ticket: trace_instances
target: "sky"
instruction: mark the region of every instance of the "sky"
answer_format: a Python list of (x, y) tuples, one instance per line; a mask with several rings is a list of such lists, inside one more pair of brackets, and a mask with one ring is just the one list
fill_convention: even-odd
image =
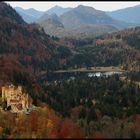
[(81, 1), (77, 2), (79, 1), (74, 2), (76, 1), (52, 1), (54, 2), (50, 1), (27, 1), (29, 2), (25, 1), (19, 2), (17, 1), (13, 2), (15, 1), (10, 2), (6, 1), (6, 3), (8, 3), (13, 7), (17, 7), (15, 6), (22, 7), (24, 9), (33, 8), (40, 11), (46, 11), (51, 8), (57, 5), (57, 6), (66, 7), (73, 7), (73, 8), (78, 6), (79, 5), (91, 6), (92, 7), (99, 10), (106, 11), (112, 11), (124, 8), (131, 7), (138, 5), (140, 5), (140, 2), (138, 1), (136, 2), (135, 0), (134, 2), (130, 1), (121, 1), (123, 2), (116, 1), (112, 2), (114, 1), (102, 1), (98, 2), (88, 1), (83, 2)]

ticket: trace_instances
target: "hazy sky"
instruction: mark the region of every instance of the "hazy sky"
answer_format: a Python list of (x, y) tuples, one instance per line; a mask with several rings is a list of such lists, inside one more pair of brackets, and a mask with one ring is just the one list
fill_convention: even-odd
[(24, 9), (33, 8), (37, 10), (44, 11), (45, 11), (57, 5), (63, 7), (75, 7), (81, 4), (81, 5), (90, 6), (94, 7), (96, 9), (106, 11), (111, 11), (124, 8), (128, 7), (132, 7), (136, 5), (139, 5), (140, 3), (140, 2), (125, 1), (121, 2), (117, 1), (113, 2), (112, 0), (112, 2), (102, 1), (98, 2), (88, 1), (83, 2), (79, 1), (80, 2), (76, 1), (77, 2), (71, 1), (52, 1), (54, 2), (50, 1), (46, 1), (46, 2), (44, 1), (40, 2), (42, 1), (35, 2), (31, 1), (27, 2), (24, 1), (20, 2), (17, 1), (13, 2), (15, 1), (9, 2), (7, 0), (7, 4), (8, 3), (13, 7), (14, 7), (18, 6), (23, 8)]

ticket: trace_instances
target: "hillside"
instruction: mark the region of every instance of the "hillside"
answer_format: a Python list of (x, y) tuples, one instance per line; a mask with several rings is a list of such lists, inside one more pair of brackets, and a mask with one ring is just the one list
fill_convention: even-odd
[[(115, 30), (114, 26), (108, 25), (104, 18), (105, 23), (98, 26), (89, 24), (90, 20), (87, 16), (88, 25), (82, 20), (82, 25), (75, 30), (81, 34), (86, 31), (89, 36), (83, 34), (82, 38), (76, 38), (75, 36), (59, 38), (46, 34), (43, 28), (37, 24), (28, 24), (18, 15), (16, 11), (4, 2), (0, 2), (0, 87), (5, 84), (11, 83), (15, 85), (21, 85), (29, 94), (33, 100), (33, 109), (27, 114), (17, 114), (10, 112), (9, 107), (4, 107), (7, 103), (4, 96), (0, 97), (0, 138), (4, 139), (29, 138), (92, 138), (99, 139), (108, 138), (140, 138), (140, 45), (140, 27), (137, 27), (111, 33), (109, 29)], [(98, 71), (98, 68), (107, 67), (108, 65), (112, 71), (116, 65), (118, 69), (123, 69), (121, 74), (114, 74), (107, 76), (103, 75), (99, 76), (88, 76), (93, 74), (91, 73), (78, 72), (70, 73), (55, 73), (56, 70), (64, 70), (66, 71), (80, 68), (91, 70), (91, 67)], [(55, 14), (47, 15), (42, 20), (48, 19), (46, 21), (49, 27), (52, 23), (56, 29), (59, 27), (65, 30), (65, 26), (61, 22), (59, 17)], [(91, 35), (93, 30), (98, 35), (98, 29), (102, 30), (106, 29), (107, 33), (96, 37)], [(93, 9), (89, 10), (90, 8), (85, 11), (92, 15), (93, 14)], [(3, 96), (10, 91), (2, 90)], [(13, 94), (17, 91), (15, 90), (10, 95), (14, 98)], [(75, 33), (73, 28), (70, 32)], [(19, 87), (19, 93), (21, 91)], [(15, 99), (13, 103), (15, 105)]]
[(46, 14), (50, 15), (55, 14), (58, 16), (59, 16), (72, 9), (73, 8), (64, 8), (59, 6), (55, 6), (46, 11), (40, 11), (33, 8), (25, 9), (24, 9), (20, 7), (16, 7), (14, 8), (19, 15), (23, 17), (21, 18), (23, 18), (25, 22), (30, 23), (34, 22), (40, 18), (43, 14), (46, 15)]
[[(0, 76), (2, 81), (10, 81), (15, 83), (16, 84), (21, 84), (25, 86), (34, 97), (32, 98), (37, 100), (36, 96), (38, 96), (38, 100), (42, 95), (43, 97), (43, 91), (41, 87), (38, 83), (37, 81), (37, 77), (40, 73), (41, 70), (55, 69), (55, 66), (59, 67), (59, 59), (61, 59), (58, 48), (59, 48), (60, 44), (59, 42), (45, 34), (43, 30), (39, 25), (35, 24), (26, 24), (23, 20), (16, 12), (16, 11), (6, 4), (1, 2), (0, 5), (0, 43), (1, 41), (0, 50), (0, 63), (1, 67), (0, 72)], [(61, 47), (65, 49), (62, 44), (61, 43)], [(58, 54), (57, 59), (55, 54)]]
[[(90, 18), (94, 19), (96, 18), (95, 14), (91, 14), (93, 9), (89, 7), (81, 6), (72, 9), (67, 12), (63, 13), (62, 15), (56, 18), (56, 15), (55, 17), (55, 21), (54, 21), (54, 17), (50, 16), (52, 15), (45, 14), (36, 21), (39, 24), (43, 27), (46, 33), (52, 35), (60, 37), (69, 36), (73, 36), (80, 37), (84, 35), (99, 35), (108, 32), (112, 32), (117, 30), (118, 29), (112, 26), (113, 25), (98, 24), (94, 22), (89, 22), (89, 20)], [(106, 20), (113, 20), (106, 15), (106, 17), (108, 17)], [(83, 17), (81, 17), (81, 15), (86, 16), (88, 16), (87, 19)], [(71, 28), (67, 27), (70, 25), (70, 26), (74, 26), (76, 28)], [(80, 7), (84, 8), (83, 9), (79, 8)], [(83, 10), (85, 8), (86, 9), (85, 11)], [(100, 15), (101, 17), (101, 14), (97, 15), (99, 16)], [(83, 12), (83, 13), (81, 12), (82, 10)], [(77, 22), (78, 20), (79, 22), (79, 23)], [(104, 16), (103, 14), (102, 17)], [(50, 22), (51, 21), (52, 21), (54, 22)], [(85, 22), (87, 23), (82, 23)], [(97, 11), (96, 13), (98, 13)], [(103, 13), (102, 11), (101, 13)], [(66, 24), (65, 22), (66, 20)], [(101, 22), (100, 20), (99, 22)], [(72, 23), (74, 24), (71, 24)]]
[[(26, 24), (20, 16), (9, 6), (8, 6), (4, 3), (0, 3), (1, 8), (0, 11), (0, 19), (1, 17), (0, 26), (1, 24), (0, 29), (1, 39), (0, 37), (1, 43), (1, 48), (0, 52), (2, 56), (7, 54), (14, 55), (21, 64), (27, 67), (29, 66), (37, 72), (38, 71), (43, 68), (48, 67), (45, 63), (56, 53), (59, 46), (64, 47), (64, 45), (59, 43), (56, 38), (51, 38), (49, 35), (45, 34), (44, 30), (37, 24)], [(7, 7), (6, 8), (2, 8), (5, 7)]]
[(17, 14), (15, 10), (12, 9), (12, 7), (3, 3), (0, 3), (0, 17), (2, 23), (3, 21), (2, 20), (4, 17), (4, 20), (8, 20), (6, 21), (11, 20), (13, 22), (21, 24), (25, 24), (25, 23), (22, 18), (22, 17)]
[(77, 33), (77, 38), (79, 36), (81, 38), (87, 36), (97, 36), (107, 33), (111, 33), (117, 31), (118, 31), (118, 29), (110, 25), (84, 25), (86, 26), (81, 26), (75, 29), (73, 29), (71, 30), (71, 34), (74, 36), (75, 33)]
[(96, 37), (91, 36), (85, 37), (82, 39), (71, 38), (69, 37), (61, 39), (61, 40), (65, 40), (64, 42), (70, 43), (72, 47), (73, 45), (73, 55), (68, 59), (68, 63), (67, 65), (74, 68), (75, 66), (79, 67), (83, 67), (102, 66), (121, 66), (125, 69), (132, 70), (137, 70), (138, 72), (140, 65), (140, 50), (139, 43), (140, 26), (135, 28), (128, 29), (121, 31)]
[(63, 37), (66, 36), (73, 36), (80, 37), (86, 35), (97, 35), (95, 36), (108, 32), (118, 31), (116, 30), (118, 29), (110, 25), (87, 25), (79, 27), (78, 27), (75, 29), (68, 29), (65, 27), (64, 26), (61, 21), (59, 17), (55, 14), (50, 15), (46, 14), (45, 14), (42, 16), (36, 21), (39, 25), (43, 27), (45, 32), (50, 35), (53, 36)]
[(129, 21), (121, 21), (116, 18), (117, 17), (112, 17), (110, 12), (107, 12), (107, 13), (103, 11), (97, 10), (91, 7), (80, 5), (75, 8), (63, 8), (59, 6), (52, 7), (52, 8), (45, 12), (36, 10), (32, 8), (28, 9), (23, 9), (19, 7), (15, 7), (15, 9), (22, 17), (27, 23), (35, 22), (42, 26), (43, 27), (45, 32), (50, 35), (59, 37), (70, 36), (81, 37), (85, 35), (88, 36), (92, 35), (95, 36), (101, 35), (105, 33), (109, 33), (126, 28), (134, 27), (138, 24), (134, 23), (136, 24), (129, 23)]
[[(113, 21), (112, 19), (103, 12), (90, 7), (85, 6), (81, 5), (77, 6), (79, 7), (74, 8), (71, 10), (67, 12), (60, 16), (61, 20), (65, 27), (70, 29), (72, 28), (76, 28), (83, 25), (88, 24), (105, 24), (112, 23)], [(72, 23), (74, 24), (71, 24)]]
[(45, 14), (39, 18), (36, 22), (41, 26), (44, 27), (44, 31), (48, 34), (52, 36), (53, 35), (57, 34), (57, 32), (61, 32), (59, 31), (64, 30), (64, 26), (63, 25), (59, 19), (59, 17), (55, 14), (47, 15), (49, 14)]
[[(111, 25), (118, 28), (123, 28), (129, 25), (126, 24), (125, 26), (125, 23), (115, 20), (109, 16), (104, 12), (99, 10), (97, 10), (91, 7), (80, 5), (76, 7), (60, 16), (62, 22), (64, 26), (65, 27), (70, 29), (72, 28), (74, 29), (80, 26), (87, 25)], [(74, 24), (71, 24), (72, 23)]]
[(30, 23), (34, 22), (36, 20), (43, 15), (44, 12), (42, 11), (38, 11), (32, 8), (28, 9), (24, 9), (20, 7), (16, 7), (14, 8), (19, 15), (23, 17), (21, 18), (23, 18), (25, 22)]
[[(47, 70), (56, 70), (63, 67), (69, 68), (69, 67), (77, 65), (77, 66), (81, 66), (86, 64), (87, 66), (110, 65), (122, 65), (126, 64), (130, 65), (130, 59), (132, 59), (132, 63), (139, 59), (139, 53), (138, 40), (139, 28), (129, 29), (131, 30), (126, 30), (127, 34), (126, 35), (125, 30), (112, 34), (105, 35), (105, 39), (101, 39), (104, 37), (97, 38), (91, 37), (83, 39), (77, 39), (71, 40), (71, 38), (65, 39), (52, 38), (45, 34), (43, 30), (39, 25), (35, 24), (26, 24), (18, 14), (10, 6), (8, 9), (11, 15), (6, 11), (7, 5), (1, 2), (1, 10), (0, 11), (2, 19), (0, 23), (1, 45), (2, 43), (0, 53), (4, 60), (7, 61), (5, 55), (9, 55), (12, 59), (9, 60), (17, 62), (22, 68), (17, 68), (20, 70), (30, 71), (31, 75), (39, 75), (40, 71)], [(55, 21), (59, 21), (57, 15), (50, 16), (53, 20), (48, 21), (51, 23)], [(92, 27), (89, 26), (90, 31), (92, 32)], [(66, 61), (63, 65), (61, 62), (65, 60)], [(95, 25), (96, 30), (93, 31), (97, 33), (97, 28)], [(12, 72), (12, 67), (8, 69)], [(60, 24), (60, 27), (63, 28), (63, 25)], [(118, 38), (118, 36), (124, 36), (122, 37)], [(81, 31), (79, 27), (79, 33)], [(13, 67), (14, 70), (17, 67)], [(5, 9), (2, 7), (6, 7)], [(108, 29), (105, 30), (109, 31)], [(68, 49), (73, 48), (75, 49)], [(134, 36), (134, 38), (131, 37)], [(6, 73), (6, 71), (3, 72)]]
[[(48, 19), (49, 15), (47, 13), (40, 17), (36, 22), (42, 26), (47, 34), (48, 34), (59, 37), (70, 36), (81, 37), (85, 35), (89, 36), (90, 35), (97, 36), (105, 33), (109, 33), (125, 28), (127, 28), (134, 25), (116, 20), (113, 19), (104, 12), (99, 10), (97, 10), (91, 7), (80, 5), (66, 12), (65, 12), (59, 16), (58, 15), (54, 23), (54, 18), (51, 17), (49, 19), (51, 18), (51, 21), (53, 20), (53, 22), (47, 21), (49, 20)], [(57, 26), (59, 28), (56, 28), (56, 24)], [(60, 25), (61, 23), (61, 26), (58, 25)], [(59, 20), (59, 24), (58, 23)]]
[(139, 23), (140, 25), (140, 15), (138, 14), (140, 11), (140, 5), (137, 5), (137, 6), (126, 8), (114, 11), (108, 12), (106, 12), (109, 16), (117, 20), (120, 20), (126, 22), (134, 23), (138, 25)]

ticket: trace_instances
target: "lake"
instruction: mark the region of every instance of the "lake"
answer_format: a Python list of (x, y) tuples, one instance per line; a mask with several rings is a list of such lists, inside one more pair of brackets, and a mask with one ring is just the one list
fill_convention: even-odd
[(93, 73), (88, 73), (88, 75), (87, 73), (88, 77), (92, 77), (97, 76), (97, 77), (104, 76), (110, 76), (114, 74), (122, 74), (122, 72), (95, 72)]
[(124, 73), (122, 72), (115, 72), (117, 71), (113, 72), (114, 71), (110, 72), (73, 72), (67, 73), (69, 72), (65, 73), (50, 73), (45, 76), (42, 77), (42, 81), (44, 79), (48, 81), (49, 82), (54, 81), (58, 81), (67, 80), (74, 79), (80, 77), (92, 77), (97, 76), (95, 77), (105, 76), (107, 77), (115, 74), (119, 74), (120, 75)]

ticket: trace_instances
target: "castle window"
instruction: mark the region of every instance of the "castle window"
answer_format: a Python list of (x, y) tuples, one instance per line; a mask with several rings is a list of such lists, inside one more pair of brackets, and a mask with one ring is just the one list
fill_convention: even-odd
[(18, 110), (22, 110), (22, 104), (17, 104), (16, 106)]

